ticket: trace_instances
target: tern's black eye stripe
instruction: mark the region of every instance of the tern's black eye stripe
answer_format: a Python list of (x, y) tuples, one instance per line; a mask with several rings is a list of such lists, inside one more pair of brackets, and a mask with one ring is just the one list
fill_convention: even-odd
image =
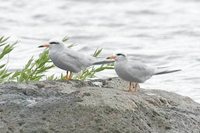
[(59, 44), (59, 42), (51, 42), (48, 44)]
[(115, 55), (120, 56), (124, 56), (125, 58), (125, 55), (120, 53)]

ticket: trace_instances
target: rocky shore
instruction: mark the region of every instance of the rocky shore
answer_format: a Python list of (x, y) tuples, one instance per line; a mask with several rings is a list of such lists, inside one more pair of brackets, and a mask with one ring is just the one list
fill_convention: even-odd
[(188, 97), (178, 95), (178, 94), (160, 90), (150, 90), (140, 89), (137, 93), (132, 93), (125, 91), (127, 88), (127, 84), (117, 78), (105, 80), (96, 80), (84, 82), (82, 81), (48, 81), (29, 83), (13, 83), (15, 82), (5, 83), (0, 85), (0, 133), (200, 133), (200, 105)]

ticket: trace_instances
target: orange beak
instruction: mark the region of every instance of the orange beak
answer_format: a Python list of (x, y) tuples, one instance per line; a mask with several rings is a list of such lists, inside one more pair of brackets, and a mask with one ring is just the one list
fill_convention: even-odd
[(116, 60), (116, 56), (114, 55), (111, 56), (106, 58), (107, 59), (112, 59)]
[(38, 46), (38, 48), (46, 47), (47, 49), (49, 46), (49, 44), (46, 44)]

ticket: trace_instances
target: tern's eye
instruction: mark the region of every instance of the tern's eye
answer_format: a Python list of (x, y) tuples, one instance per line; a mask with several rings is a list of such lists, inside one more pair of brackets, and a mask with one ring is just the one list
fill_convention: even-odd
[(59, 42), (51, 42), (48, 44), (59, 44)]

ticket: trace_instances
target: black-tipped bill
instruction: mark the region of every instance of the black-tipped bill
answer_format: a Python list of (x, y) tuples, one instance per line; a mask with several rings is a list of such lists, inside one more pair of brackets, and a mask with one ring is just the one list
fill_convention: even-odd
[(44, 47), (48, 48), (49, 46), (49, 44), (46, 44), (38, 46), (38, 48), (43, 48)]

